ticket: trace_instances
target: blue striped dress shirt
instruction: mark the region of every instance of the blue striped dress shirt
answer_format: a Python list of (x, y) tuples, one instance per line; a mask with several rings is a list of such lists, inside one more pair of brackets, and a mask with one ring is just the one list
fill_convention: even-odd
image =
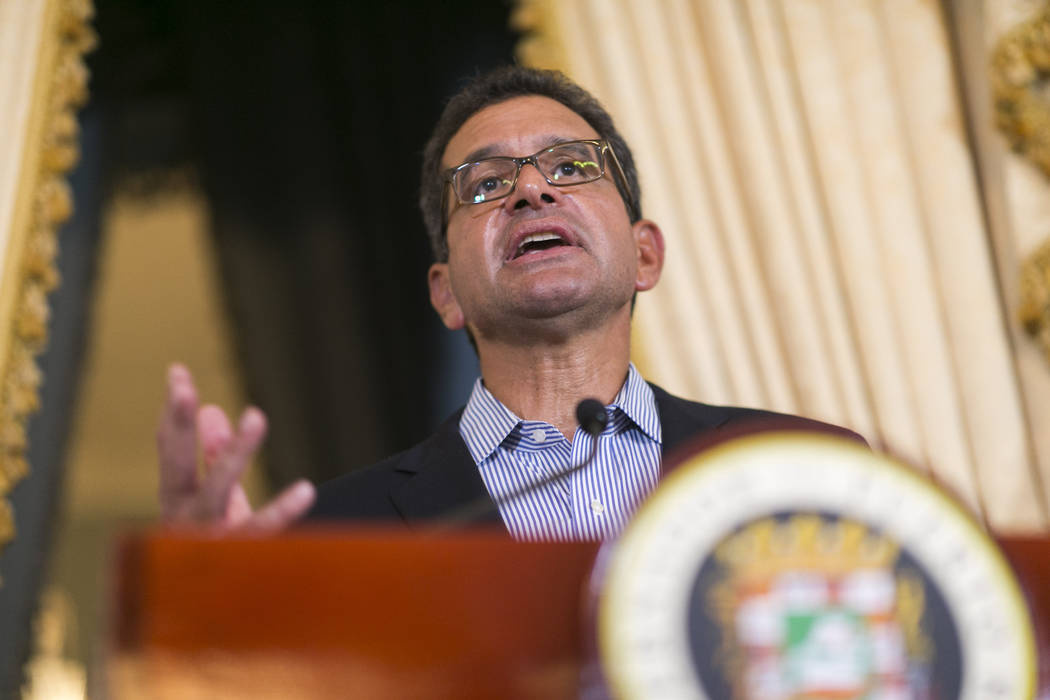
[[(662, 430), (652, 390), (631, 363), (624, 386), (606, 410), (610, 420), (598, 440), (597, 452), (590, 465), (566, 478), (540, 487), (500, 505), (499, 511), (513, 538), (527, 540), (599, 540), (619, 534), (642, 499), (655, 487), (659, 477)], [(479, 377), (461, 417), (458, 429), (479, 469), (484, 484), (494, 500), (555, 475), (583, 462), (589, 456), (593, 438), (578, 427), (571, 443), (553, 426), (546, 422), (520, 419), (488, 391)]]

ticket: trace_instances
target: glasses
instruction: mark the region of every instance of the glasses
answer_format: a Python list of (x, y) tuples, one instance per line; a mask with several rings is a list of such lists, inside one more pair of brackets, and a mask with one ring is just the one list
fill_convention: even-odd
[[(451, 187), (459, 203), (468, 205), (489, 202), (506, 197), (513, 192), (522, 167), (531, 163), (550, 185), (558, 187), (572, 186), (599, 180), (605, 173), (605, 154), (608, 153), (621, 183), (616, 183), (633, 218), (637, 218), (634, 203), (629, 194), (626, 177), (612, 147), (605, 140), (579, 140), (560, 143), (525, 157), (498, 156), (465, 163), (446, 172), (445, 185)], [(447, 198), (443, 198), (445, 213), (444, 218), (447, 223)]]

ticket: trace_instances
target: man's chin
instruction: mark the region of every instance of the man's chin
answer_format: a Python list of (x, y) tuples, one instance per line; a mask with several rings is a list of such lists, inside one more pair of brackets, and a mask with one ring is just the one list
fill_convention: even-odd
[(607, 321), (621, 309), (629, 309), (630, 301), (619, 304), (607, 299), (599, 300), (574, 298), (568, 295), (556, 297), (530, 300), (531, 303), (519, 307), (518, 326), (522, 333), (538, 333), (542, 334), (546, 331), (571, 334), (598, 326)]
[(488, 319), (482, 328), (471, 324), (477, 339), (479, 332), (482, 339), (502, 344), (520, 346), (551, 345), (565, 345), (611, 323), (621, 312), (629, 325), (630, 311), (630, 300), (618, 308), (575, 303), (569, 303), (564, 299), (560, 299), (518, 307), (515, 312), (498, 319)]
[(538, 321), (548, 319), (554, 319), (569, 314), (577, 313), (588, 305), (589, 299), (577, 289), (564, 289), (546, 290), (542, 293), (518, 299), (518, 308), (521, 317)]
[(628, 309), (633, 289), (627, 289), (617, 293), (608, 288), (586, 284), (581, 279), (563, 279), (561, 284), (519, 285), (514, 289), (504, 288), (499, 295), (502, 300), (492, 299), (482, 308), (476, 308), (467, 316), (475, 320), (474, 325), (502, 336), (510, 332), (522, 334), (540, 332), (546, 327), (555, 330), (560, 327), (568, 329), (599, 324), (622, 309)]

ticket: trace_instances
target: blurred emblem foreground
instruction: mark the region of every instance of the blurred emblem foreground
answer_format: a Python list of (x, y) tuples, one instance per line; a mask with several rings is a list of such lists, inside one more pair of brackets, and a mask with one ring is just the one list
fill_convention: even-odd
[(618, 697), (704, 698), (925, 700), (972, 697), (1031, 698), (1035, 682), (1035, 653), (1031, 623), (1016, 580), (997, 547), (963, 508), (911, 469), (842, 439), (799, 433), (768, 433), (732, 441), (684, 461), (644, 506), (621, 539), (606, 551), (606, 588), (599, 605), (599, 649), (608, 689)]

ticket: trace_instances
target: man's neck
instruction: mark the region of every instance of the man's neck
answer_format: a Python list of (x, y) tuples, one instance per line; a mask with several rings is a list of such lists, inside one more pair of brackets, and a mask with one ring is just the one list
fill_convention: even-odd
[(576, 407), (583, 398), (596, 398), (604, 404), (610, 403), (621, 389), (627, 376), (629, 360), (629, 324), (613, 333), (587, 333), (574, 337), (570, 342), (557, 344), (503, 344), (479, 342), (482, 375), (487, 389), (508, 408), (523, 419), (549, 422), (571, 441), (578, 423), (575, 414)]

